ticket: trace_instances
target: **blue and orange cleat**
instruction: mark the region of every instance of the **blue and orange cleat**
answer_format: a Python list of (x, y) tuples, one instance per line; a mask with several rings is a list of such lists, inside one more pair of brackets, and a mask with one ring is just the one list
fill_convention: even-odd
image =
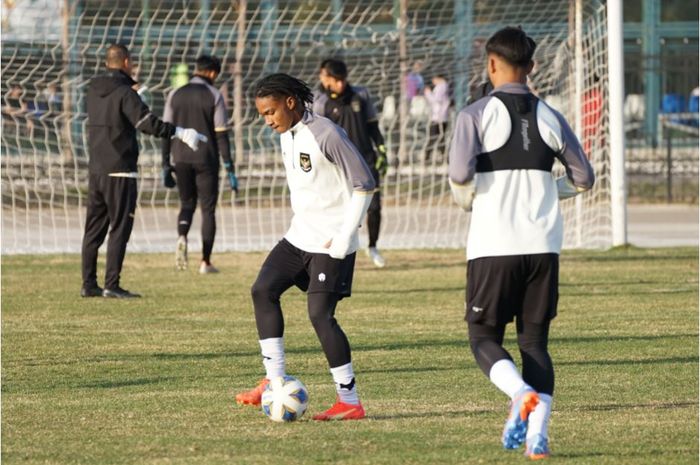
[(548, 445), (548, 439), (541, 434), (537, 434), (534, 438), (528, 439), (525, 454), (525, 456), (533, 460), (539, 460), (548, 458), (550, 455), (550, 451)]
[(511, 404), (511, 409), (503, 430), (502, 439), (503, 447), (507, 449), (515, 449), (522, 445), (526, 437), (529, 416), (536, 407), (539, 402), (539, 398), (536, 392), (529, 387), (525, 387), (517, 393)]
[(269, 383), (269, 379), (263, 378), (256, 387), (251, 390), (240, 393), (235, 396), (236, 403), (244, 405), (260, 406), (261, 402), (262, 395), (266, 388)]
[(321, 421), (344, 420), (359, 420), (366, 417), (365, 410), (361, 404), (356, 404), (358, 405), (344, 403), (336, 399), (336, 403), (324, 412), (314, 415), (313, 420)]

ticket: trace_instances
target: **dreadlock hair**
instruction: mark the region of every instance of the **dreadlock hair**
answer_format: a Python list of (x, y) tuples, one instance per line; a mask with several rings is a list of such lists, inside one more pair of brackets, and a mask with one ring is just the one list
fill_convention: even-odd
[(310, 106), (313, 102), (313, 95), (311, 90), (307, 84), (303, 81), (287, 74), (281, 73), (276, 73), (264, 77), (255, 84), (254, 91), (255, 98), (260, 98), (270, 96), (280, 97), (284, 98), (289, 97), (293, 97), (302, 108)]

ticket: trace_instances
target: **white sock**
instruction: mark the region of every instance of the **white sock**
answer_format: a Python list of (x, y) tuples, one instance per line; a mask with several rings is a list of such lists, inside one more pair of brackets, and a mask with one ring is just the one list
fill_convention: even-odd
[(494, 364), (490, 370), (489, 377), (492, 383), (513, 400), (515, 396), (523, 387), (527, 386), (523, 380), (521, 375), (512, 361), (508, 359), (501, 359)]
[(336, 390), (340, 401), (344, 403), (356, 405), (360, 403), (355, 384), (354, 372), (352, 366), (352, 362), (351, 362), (344, 365), (330, 369), (334, 381), (336, 386)]
[(541, 434), (544, 438), (548, 438), (548, 425), (551, 413), (552, 404), (553, 400), (552, 396), (545, 394), (538, 394), (539, 398), (539, 403), (530, 415), (527, 433), (527, 439), (528, 441), (536, 435)]
[(286, 372), (285, 367), (285, 363), (284, 342), (282, 337), (278, 338), (271, 338), (259, 340), (263, 361), (266, 371), (266, 378), (271, 379), (276, 377), (285, 376)]

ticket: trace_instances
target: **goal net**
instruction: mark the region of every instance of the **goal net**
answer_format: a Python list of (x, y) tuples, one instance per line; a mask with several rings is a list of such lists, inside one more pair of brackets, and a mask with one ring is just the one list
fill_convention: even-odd
[[(564, 114), (581, 138), (597, 173), (594, 190), (561, 204), (565, 219), (565, 247), (605, 247), (611, 244), (608, 137), (605, 8), (600, 0), (446, 0), (385, 2), (376, 0), (221, 1), (129, 0), (100, 1), (20, 0), (2, 3), (2, 253), (79, 252), (83, 231), (87, 186), (87, 145), (85, 93), (89, 80), (103, 70), (104, 51), (112, 42), (127, 44), (138, 65), (135, 70), (142, 97), (156, 114), (162, 115), (165, 96), (186, 77), (198, 55), (206, 52), (222, 58), (222, 73), (217, 82), (225, 96), (232, 128), (231, 137), (241, 189), (234, 198), (222, 177), (217, 218), (216, 250), (264, 250), (274, 244), (286, 231), (291, 214), (278, 137), (258, 118), (251, 95), (252, 83), (269, 72), (287, 72), (317, 86), (320, 60), (336, 56), (348, 63), (350, 83), (368, 87), (377, 107), (392, 166), (382, 184), (383, 214), (379, 248), (461, 247), (466, 244), (469, 216), (452, 203), (447, 180), (447, 156), (439, 138), (430, 138), (430, 111), (417, 75), (430, 87), (432, 76), (445, 75), (450, 85), (453, 105), (445, 136), (449, 145), (455, 113), (475, 95), (485, 78), (483, 44), (493, 32), (507, 25), (520, 25), (538, 44), (530, 85), (534, 92)], [(163, 188), (160, 181), (160, 140), (140, 135), (139, 207), (129, 248), (133, 251), (169, 251), (175, 246), (178, 191)], [(198, 213), (189, 239), (195, 250), (198, 243)]]

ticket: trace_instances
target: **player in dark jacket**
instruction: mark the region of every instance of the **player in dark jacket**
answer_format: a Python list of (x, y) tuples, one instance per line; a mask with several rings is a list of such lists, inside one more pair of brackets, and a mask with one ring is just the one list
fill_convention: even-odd
[[(177, 225), (178, 237), (176, 248), (176, 267), (181, 270), (187, 267), (188, 234), (198, 199), (201, 207), (202, 223), (201, 229), (202, 243), (202, 258), (199, 268), (200, 274), (215, 273), (219, 271), (210, 262), (216, 230), (215, 212), (218, 195), (219, 173), (219, 156), (222, 159), (231, 189), (237, 192), (238, 186), (228, 135), (227, 114), (223, 96), (213, 84), (221, 70), (220, 60), (212, 56), (202, 55), (197, 59), (195, 73), (189, 83), (173, 91), (168, 95), (163, 118), (166, 122), (194, 128), (206, 136), (207, 141), (199, 145), (198, 150), (192, 151), (184, 144), (176, 141), (171, 144), (170, 139), (164, 139), (162, 144), (163, 168), (163, 180), (166, 187), (174, 187), (176, 183), (172, 175), (176, 175), (181, 204)], [(170, 163), (171, 151), (175, 167)]]
[(364, 87), (350, 85), (347, 79), (348, 71), (344, 62), (333, 59), (326, 59), (321, 63), (319, 77), (321, 84), (320, 89), (314, 93), (313, 111), (332, 120), (346, 131), (349, 138), (358, 149), (372, 171), (377, 186), (367, 214), (367, 221), (369, 240), (368, 254), (377, 267), (385, 267), (385, 261), (377, 248), (381, 221), (381, 205), (380, 180), (386, 173), (388, 166), (384, 139), (379, 129), (376, 110), (373, 104), (368, 90)]
[[(128, 50), (124, 45), (115, 44), (109, 47), (106, 54), (106, 73), (92, 79), (88, 88), (87, 97), (89, 166), (89, 180), (86, 222), (82, 248), (82, 284), (81, 297), (99, 296), (121, 298), (140, 297), (120, 287), (120, 274), (128, 240), (132, 231), (137, 197), (137, 161), (139, 153), (136, 130), (159, 137), (176, 137), (195, 149), (202, 135), (193, 129), (183, 129), (164, 122), (153, 114), (134, 89), (136, 83), (130, 76), (132, 64)], [(107, 248), (107, 258), (104, 290), (97, 285), (96, 271), (98, 250), (109, 231), (110, 235)]]

